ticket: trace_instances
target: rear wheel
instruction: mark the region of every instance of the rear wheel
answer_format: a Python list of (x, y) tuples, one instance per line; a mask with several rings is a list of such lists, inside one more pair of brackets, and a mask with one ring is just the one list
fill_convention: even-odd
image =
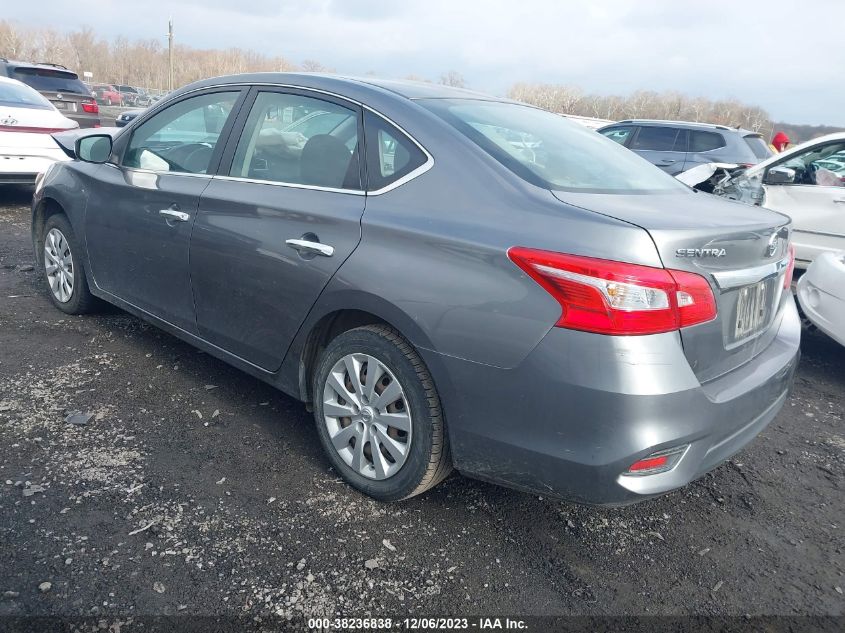
[(97, 306), (97, 299), (90, 293), (80, 256), (80, 250), (73, 230), (65, 215), (53, 215), (47, 221), (44, 228), (41, 259), (49, 296), (54, 305), (61, 310), (70, 314), (80, 314), (92, 311)]
[(331, 341), (319, 361), (314, 384), (314, 407), (318, 435), (331, 463), (344, 479), (360, 491), (382, 501), (395, 501), (416, 495), (436, 485), (450, 473), (452, 468), (448, 442), (439, 399), (431, 376), (413, 347), (395, 330), (387, 326), (371, 325), (347, 331)]

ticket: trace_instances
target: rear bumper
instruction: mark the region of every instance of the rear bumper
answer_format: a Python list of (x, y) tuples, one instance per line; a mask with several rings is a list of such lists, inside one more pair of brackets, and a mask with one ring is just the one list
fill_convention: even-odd
[(845, 299), (832, 293), (842, 294), (842, 290), (845, 286), (845, 254), (824, 253), (816, 259), (806, 273), (802, 275), (797, 284), (797, 294), (801, 307), (808, 319), (822, 331), (840, 344), (845, 346)]
[(53, 148), (0, 147), (0, 184), (34, 184), (37, 173), (43, 173), (52, 163), (69, 159), (57, 146)]
[[(447, 418), (456, 468), (468, 475), (525, 490), (592, 504), (627, 504), (675, 489), (697, 478), (740, 450), (771, 422), (786, 400), (799, 358), (800, 324), (793, 300), (789, 300), (781, 316), (777, 335), (766, 350), (742, 367), (703, 385), (698, 382), (687, 362), (677, 333), (638, 337), (610, 337), (554, 328), (518, 368), (502, 369), (422, 351), (434, 372)], [(668, 472), (646, 476), (623, 475), (630, 465), (654, 452), (684, 445), (690, 446), (678, 464)]]

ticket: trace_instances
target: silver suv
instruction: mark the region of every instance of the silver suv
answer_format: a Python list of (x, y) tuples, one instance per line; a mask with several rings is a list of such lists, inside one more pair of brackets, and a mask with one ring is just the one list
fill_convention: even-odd
[(598, 129), (600, 133), (630, 149), (671, 175), (675, 175), (699, 165), (713, 162), (738, 164), (748, 167), (768, 158), (772, 154), (761, 134), (745, 129), (702, 123), (653, 120), (626, 120)]

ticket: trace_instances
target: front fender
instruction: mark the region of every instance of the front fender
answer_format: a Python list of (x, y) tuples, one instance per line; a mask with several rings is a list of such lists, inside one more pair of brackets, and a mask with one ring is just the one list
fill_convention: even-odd
[(88, 197), (88, 183), (93, 172), (102, 166), (76, 161), (68, 161), (51, 165), (41, 179), (33, 197), (31, 213), (31, 235), (36, 261), (40, 256), (40, 246), (44, 226), (48, 218), (56, 213), (64, 213), (71, 225), (82, 252), (83, 265), (90, 287), (94, 288), (91, 278), (84, 224)]

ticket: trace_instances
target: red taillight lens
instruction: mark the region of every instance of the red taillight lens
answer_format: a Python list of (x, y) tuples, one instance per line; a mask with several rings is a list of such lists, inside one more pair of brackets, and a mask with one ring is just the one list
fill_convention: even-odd
[(691, 273), (518, 247), (514, 247), (508, 250), (509, 258), (552, 295), (560, 303), (562, 314), (556, 325), (560, 327), (613, 335), (629, 335), (650, 334), (671, 331), (713, 319), (716, 315), (716, 305), (709, 283), (701, 276)]
[(99, 109), (98, 105), (94, 100), (89, 102), (83, 102), (81, 105), (84, 112), (94, 114), (99, 114)]
[(789, 289), (791, 285), (793, 277), (795, 264), (795, 250), (794, 246), (791, 242), (788, 246), (788, 255), (789, 259), (784, 278), (784, 289)]
[(689, 444), (680, 446), (653, 453), (640, 460), (633, 463), (623, 474), (628, 476), (635, 475), (639, 476), (656, 474), (672, 470), (681, 460), (689, 447)]
[(665, 454), (661, 456), (647, 458), (636, 462), (629, 467), (629, 472), (638, 472), (660, 468), (666, 465), (669, 459)]
[(668, 271), (678, 286), (676, 296), (679, 314), (679, 327), (686, 327), (711, 320), (715, 317), (717, 312), (714, 295), (707, 279), (698, 274), (675, 270)]

